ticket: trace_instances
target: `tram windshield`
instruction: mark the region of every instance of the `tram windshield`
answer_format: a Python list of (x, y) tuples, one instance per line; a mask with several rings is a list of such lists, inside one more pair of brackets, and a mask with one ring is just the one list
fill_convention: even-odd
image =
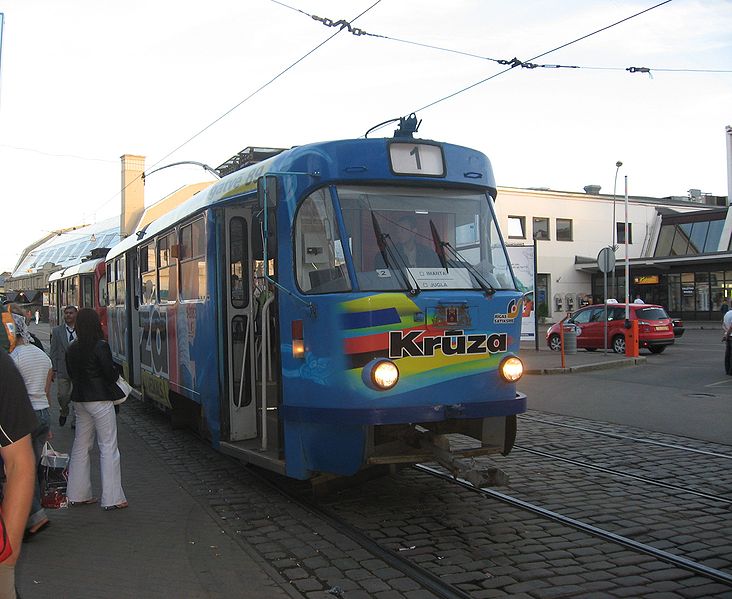
[[(335, 186), (318, 190), (303, 201), (295, 223), (295, 256), (298, 283), (303, 291), (310, 293), (325, 293), (351, 290), (351, 285), (346, 264), (351, 259), (359, 289), (366, 291), (450, 289), (517, 289), (487, 195), (463, 190), (423, 189), (388, 187)], [(340, 204), (345, 227), (341, 236), (333, 200)]]

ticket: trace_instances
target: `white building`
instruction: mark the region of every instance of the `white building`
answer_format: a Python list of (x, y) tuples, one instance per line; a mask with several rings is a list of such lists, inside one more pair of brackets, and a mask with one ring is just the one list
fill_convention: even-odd
[[(603, 275), (598, 270), (597, 257), (602, 248), (616, 244), (616, 273), (608, 275), (609, 295), (622, 301), (625, 297), (625, 200), (624, 195), (600, 194), (598, 186), (588, 185), (583, 193), (533, 189), (500, 188), (496, 204), (500, 224), (507, 244), (531, 245), (536, 237), (537, 253), (537, 314), (541, 317), (540, 303), (546, 303), (548, 318), (557, 320), (581, 305), (603, 298)], [(731, 221), (725, 198), (690, 190), (688, 197), (655, 198), (632, 196), (628, 198), (628, 243), (630, 294), (631, 301), (638, 293), (645, 301), (665, 305), (673, 315), (691, 319), (716, 319), (723, 299), (732, 295), (732, 254), (730, 250)]]

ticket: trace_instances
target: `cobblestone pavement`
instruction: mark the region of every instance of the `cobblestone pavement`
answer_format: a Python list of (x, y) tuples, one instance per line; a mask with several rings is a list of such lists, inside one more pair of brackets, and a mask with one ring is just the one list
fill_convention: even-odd
[[(238, 564), (237, 555), (259, 565), (259, 570), (272, 581), (266, 597), (426, 599), (434, 596), (304, 508), (269, 489), (238, 462), (215, 451), (188, 432), (171, 430), (168, 420), (149, 405), (129, 400), (122, 408), (120, 421), (124, 429), (123, 468), (134, 459), (139, 476), (128, 484), (130, 496), (146, 494), (149, 504), (134, 503), (129, 511), (110, 514), (91, 509), (87, 530), (76, 531), (56, 513), (49, 534), (63, 533), (70, 539), (68, 549), (45, 555), (42, 537), (28, 546), (27, 557), (34, 555), (43, 585), (26, 575), (22, 598), (50, 597), (261, 597), (246, 585), (247, 575)], [(424, 567), (478, 599), (493, 597), (641, 597), (664, 598), (731, 597), (732, 589), (666, 563), (443, 482), (410, 469), (339, 492), (320, 502), (386, 547)], [(560, 512), (668, 550), (680, 547), (690, 559), (705, 560), (706, 565), (730, 570), (730, 509), (716, 507), (709, 500), (680, 495), (567, 466), (517, 450), (495, 463), (511, 475), (511, 486), (499, 488)], [(717, 494), (730, 494), (732, 470), (724, 459), (682, 452), (540, 423), (536, 419), (568, 423), (630, 436), (640, 436), (728, 455), (731, 448), (619, 426), (532, 412), (520, 422), (518, 444)], [(81, 567), (94, 581), (84, 594), (67, 594), (47, 582)], [(116, 528), (113, 522), (134, 511), (142, 513), (136, 529)], [(145, 522), (159, 529), (161, 518), (167, 526), (164, 537), (145, 537)], [(160, 571), (177, 573), (171, 586), (160, 585)], [(97, 539), (92, 546), (77, 546), (80, 534)], [(193, 503), (204, 508), (203, 516), (188, 518)], [(170, 477), (171, 482), (160, 487), (160, 476)], [(151, 488), (164, 489), (157, 497)]]
[[(530, 596), (535, 597), (577, 597), (598, 596), (621, 597), (731, 597), (732, 589), (681, 569), (521, 511), (410, 470), (403, 470), (398, 476), (372, 482), (328, 500), (329, 507), (385, 545), (401, 551), (476, 597)], [(511, 485), (500, 490), (568, 516), (724, 571), (732, 571), (732, 528), (729, 505), (590, 471), (516, 450), (506, 459), (486, 461), (501, 467), (511, 476)], [(672, 449), (532, 423), (527, 418), (521, 422), (519, 444), (551, 451), (573, 449), (571, 457), (677, 484), (728, 496), (732, 485), (726, 460)], [(728, 447), (652, 434), (655, 440), (729, 454)], [(618, 426), (601, 424), (606, 432), (646, 438), (648, 433)], [(593, 428), (596, 423), (575, 420), (575, 424)], [(553, 416), (558, 421), (574, 420)], [(545, 418), (534, 411), (530, 416)]]
[[(382, 544), (478, 598), (489, 597), (728, 597), (731, 588), (622, 547), (435, 480), (408, 468), (393, 476), (380, 478), (330, 496), (322, 503)], [(175, 472), (183, 488), (213, 509), (223, 530), (260, 555), (299, 592), (308, 597), (331, 598), (335, 592), (348, 599), (404, 597), (414, 599), (431, 595), (303, 508), (272, 492), (237, 462), (217, 453), (184, 431), (171, 431), (166, 421), (148, 406), (135, 406), (123, 418)], [(599, 518), (598, 525), (624, 533), (651, 531), (647, 518), (668, 519), (665, 496), (595, 474), (573, 472), (554, 466), (536, 467), (536, 460), (515, 454), (500, 462), (503, 467), (516, 461), (513, 485), (547, 506), (579, 519)], [(669, 526), (676, 524), (682, 545), (702, 542), (698, 550), (729, 555), (729, 535), (725, 539), (718, 514), (712, 514), (704, 529), (686, 519), (698, 516), (690, 507), (670, 520)], [(525, 422), (522, 427), (522, 441), (535, 437), (569, 445), (571, 434), (543, 424), (535, 430)], [(676, 466), (659, 454), (654, 459), (672, 476)], [(617, 445), (622, 442), (611, 438), (604, 455), (619, 457)], [(635, 512), (646, 501), (653, 506), (636, 520)], [(683, 446), (684, 440), (655, 435)], [(636, 433), (623, 427), (610, 427), (616, 432)], [(705, 510), (708, 506), (700, 500), (691, 500)], [(637, 450), (626, 450), (638, 460)], [(654, 454), (664, 448), (651, 448)]]
[[(186, 431), (173, 431), (165, 418), (149, 405), (133, 402), (124, 412), (122, 419), (147, 445), (155, 456), (167, 464), (183, 489), (211, 509), (222, 533), (239, 541), (242, 547), (257, 554), (291, 586), (292, 595), (316, 599), (332, 599), (339, 596), (345, 599), (389, 599), (401, 597), (409, 599), (430, 599), (434, 596), (334, 529), (308, 510), (279, 495), (253, 475), (238, 461), (218, 453)], [(241, 597), (255, 597), (242, 593)]]

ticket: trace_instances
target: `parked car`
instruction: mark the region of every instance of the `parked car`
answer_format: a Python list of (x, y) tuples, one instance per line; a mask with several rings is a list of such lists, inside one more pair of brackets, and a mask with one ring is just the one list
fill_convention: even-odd
[(685, 328), (681, 319), (672, 319), (673, 331), (675, 337), (680, 337), (685, 333)]
[[(672, 320), (661, 305), (633, 303), (629, 305), (629, 320), (638, 320), (639, 347), (648, 349), (653, 353), (658, 354), (663, 352), (667, 346), (674, 343), (675, 335)], [(605, 311), (605, 304), (596, 304), (579, 309), (564, 323), (565, 327), (572, 326), (577, 336), (577, 347), (593, 351), (605, 347), (605, 329), (604, 325)], [(608, 347), (617, 353), (625, 354), (625, 304), (607, 302), (607, 331)], [(561, 346), (560, 335), (560, 323), (556, 323), (547, 331), (546, 340), (550, 350), (559, 351)]]

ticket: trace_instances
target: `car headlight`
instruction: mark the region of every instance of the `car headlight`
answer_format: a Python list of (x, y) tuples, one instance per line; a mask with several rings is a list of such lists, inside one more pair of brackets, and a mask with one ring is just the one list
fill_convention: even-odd
[(516, 382), (523, 376), (524, 368), (522, 361), (517, 356), (508, 356), (502, 360), (499, 366), (499, 372), (503, 379), (509, 382)]
[(396, 385), (399, 379), (399, 370), (395, 363), (390, 360), (382, 358), (378, 358), (368, 363), (363, 369), (362, 374), (362, 379), (365, 384), (373, 389), (382, 391), (391, 389)]

